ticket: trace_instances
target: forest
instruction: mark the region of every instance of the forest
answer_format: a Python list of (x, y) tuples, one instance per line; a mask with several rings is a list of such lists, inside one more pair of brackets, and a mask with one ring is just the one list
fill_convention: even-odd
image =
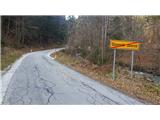
[(17, 59), (24, 54), (30, 52), (40, 50), (48, 49), (52, 49), (56, 46), (58, 45), (58, 46), (66, 44), (67, 40), (67, 26), (65, 18), (65, 16), (1, 16), (1, 68), (2, 70), (6, 68), (10, 65)]
[[(54, 44), (65, 44), (67, 53), (73, 56), (79, 56), (90, 61), (91, 62), (98, 65), (111, 64), (112, 60), (113, 50), (109, 48), (109, 43), (111, 39), (124, 40), (138, 41), (142, 43), (140, 51), (136, 51), (135, 56), (135, 65), (134, 69), (158, 75), (160, 75), (160, 17), (158, 16), (78, 16), (77, 20), (74, 16), (69, 16), (66, 20), (65, 16), (1, 16), (2, 35), (1, 42), (2, 50), (2, 54), (6, 53), (4, 49), (7, 45), (7, 47), (12, 47), (18, 49), (26, 47), (28, 48), (35, 47), (46, 47), (51, 46)], [(130, 51), (119, 50), (117, 56), (118, 54), (117, 64), (124, 66), (130, 66)]]
[[(61, 81), (65, 80), (64, 84), (61, 85), (63, 91), (67, 91), (64, 86), (71, 86), (70, 91), (73, 91), (75, 82), (82, 80), (92, 79), (117, 90), (121, 91), (130, 96), (155, 104), (160, 104), (160, 16), (87, 16), (83, 15), (78, 17), (72, 16), (1, 16), (1, 66), (2, 74), (9, 70), (10, 71), (12, 67), (16, 63), (16, 60), (23, 60), (20, 65), (20, 69), (17, 70), (12, 78), (15, 80), (20, 80), (15, 88), (22, 84), (21, 80), (28, 80), (36, 86), (37, 82), (32, 81), (39, 81), (46, 81), (50, 80), (55, 82), (56, 80)], [(113, 61), (114, 51), (110, 46), (110, 40), (114, 40), (131, 41), (140, 43), (140, 49), (134, 52), (134, 64), (131, 68), (131, 63), (132, 50), (124, 50), (116, 49), (115, 73), (115, 77), (113, 77)], [(95, 92), (95, 88), (85, 83), (77, 86), (91, 87)], [(52, 92), (46, 89), (49, 97)], [(86, 77), (80, 77), (80, 75), (84, 75)], [(69, 84), (72, 80), (74, 84)], [(29, 82), (24, 82), (24, 86)], [(130, 71), (133, 67), (133, 72)], [(65, 96), (70, 96), (70, 93)], [(24, 55), (26, 58), (22, 59)], [(98, 83), (94, 86), (97, 87)], [(61, 49), (55, 49), (57, 48), (63, 48)], [(25, 74), (26, 78), (23, 78)], [(75, 74), (75, 77), (71, 76)], [(71, 72), (67, 71), (71, 70)], [(48, 100), (49, 102), (50, 96)]]
[(31, 46), (47, 46), (47, 45), (59, 42), (64, 42), (66, 39), (66, 25), (65, 16), (2, 16), (2, 42), (1, 40), (2, 47), (5, 46), (10, 46), (20, 48), (18, 47)]
[[(74, 55), (74, 56), (78, 55), (90, 61), (95, 64), (101, 65), (106, 64), (112, 64), (113, 58), (113, 50), (109, 48), (109, 43), (111, 39), (122, 40), (137, 41), (142, 43), (140, 49), (140, 50), (135, 52), (135, 64), (134, 69), (140, 71), (142, 71), (154, 74), (160, 75), (160, 21), (160, 17), (158, 16), (79, 16), (77, 20), (72, 16), (71, 15), (68, 24), (68, 53)], [(131, 51), (119, 50), (118, 49), (117, 58), (117, 64), (124, 66), (130, 66), (131, 55)]]

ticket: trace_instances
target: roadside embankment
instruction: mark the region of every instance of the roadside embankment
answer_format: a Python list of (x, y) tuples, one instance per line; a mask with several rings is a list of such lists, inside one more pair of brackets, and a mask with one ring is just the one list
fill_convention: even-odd
[(120, 91), (129, 95), (130, 96), (140, 99), (149, 103), (156, 104), (160, 104), (160, 84), (155, 83), (153, 79), (152, 81), (152, 77), (144, 75), (145, 74), (140, 74), (136, 72), (134, 72), (134, 77), (132, 80), (130, 77), (130, 72), (128, 68), (126, 67), (117, 66), (116, 69), (116, 80), (113, 81), (112, 78), (112, 65), (105, 65), (99, 66), (92, 63), (79, 57), (74, 57), (70, 55), (65, 53), (65, 51), (60, 51), (62, 52), (57, 52), (51, 55), (53, 57), (58, 61), (63, 64), (69, 67), (98, 81), (108, 86), (110, 86)]

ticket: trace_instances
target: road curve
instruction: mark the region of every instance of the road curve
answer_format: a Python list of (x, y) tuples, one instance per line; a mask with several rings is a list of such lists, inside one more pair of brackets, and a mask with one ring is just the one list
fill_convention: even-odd
[[(14, 73), (10, 80), (4, 95), (3, 99), (2, 104), (23, 104), (27, 105), (31, 104), (33, 105), (60, 104), (115, 104), (144, 104), (137, 100), (109, 87), (103, 85), (65, 66), (59, 63), (50, 57), (48, 55), (58, 49), (53, 49), (55, 50), (49, 50), (41, 51), (30, 53), (24, 58), (19, 66)], [(3, 78), (3, 74), (2, 77), (2, 81), (4, 82)]]

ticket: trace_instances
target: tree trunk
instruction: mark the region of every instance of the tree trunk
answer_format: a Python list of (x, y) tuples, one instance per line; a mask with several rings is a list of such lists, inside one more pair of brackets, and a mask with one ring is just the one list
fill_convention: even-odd
[(8, 23), (7, 28), (6, 39), (7, 41), (9, 33), (10, 29), (10, 17), (8, 17)]

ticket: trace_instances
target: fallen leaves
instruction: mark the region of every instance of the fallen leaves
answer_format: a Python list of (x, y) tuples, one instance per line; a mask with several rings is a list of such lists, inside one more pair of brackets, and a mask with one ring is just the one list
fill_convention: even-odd
[(128, 68), (118, 66), (116, 69), (116, 80), (112, 80), (112, 65), (108, 64), (109, 65), (104, 65), (100, 66), (93, 64), (90, 62), (86, 60), (82, 59), (77, 59), (77, 58), (64, 53), (65, 52), (60, 52), (56, 53), (57, 57), (56, 60), (66, 65), (79, 72), (88, 76), (106, 85), (123, 92), (133, 97), (135, 97), (144, 101), (155, 104), (160, 104), (160, 86), (155, 85), (152, 80), (146, 80), (152, 78), (144, 77), (143, 75), (139, 74), (134, 74), (134, 76), (132, 80), (130, 77), (130, 72)]

